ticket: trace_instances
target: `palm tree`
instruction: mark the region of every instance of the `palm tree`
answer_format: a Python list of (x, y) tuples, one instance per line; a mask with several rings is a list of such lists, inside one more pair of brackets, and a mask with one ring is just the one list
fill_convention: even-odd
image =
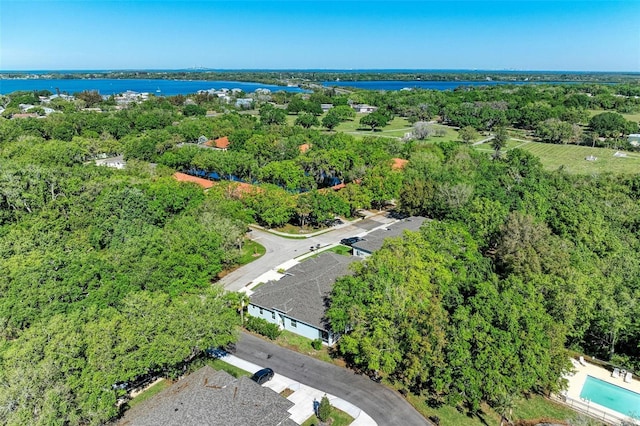
[(495, 410), (501, 417), (500, 426), (503, 426), (505, 422), (511, 425), (511, 419), (513, 410), (515, 407), (515, 400), (512, 394), (502, 394), (498, 396), (498, 397), (493, 406)]

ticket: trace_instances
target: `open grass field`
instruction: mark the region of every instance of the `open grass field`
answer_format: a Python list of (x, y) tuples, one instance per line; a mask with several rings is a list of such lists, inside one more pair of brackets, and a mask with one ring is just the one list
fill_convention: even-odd
[(402, 138), (406, 133), (411, 131), (412, 125), (404, 118), (400, 117), (396, 117), (386, 126), (373, 132), (367, 128), (363, 127), (361, 129), (359, 122), (360, 119), (367, 114), (357, 113), (354, 120), (341, 123), (334, 129), (337, 132), (341, 132), (361, 136), (376, 136), (395, 137)]
[[(569, 173), (580, 174), (597, 174), (606, 173), (619, 174), (640, 173), (640, 153), (623, 152), (627, 157), (617, 157), (613, 155), (618, 151), (612, 149), (570, 145), (561, 145), (510, 139), (504, 152), (514, 148), (520, 148), (530, 152), (539, 158), (546, 170), (556, 170), (562, 167)], [(477, 150), (489, 153), (493, 151), (488, 143), (475, 146)], [(596, 161), (586, 161), (587, 156), (596, 156)]]
[[(640, 112), (636, 113), (629, 113), (631, 114), (626, 113), (620, 114), (627, 120), (636, 122), (640, 122)], [(589, 117), (592, 117), (598, 114), (605, 112), (607, 112), (603, 110), (587, 110)]]

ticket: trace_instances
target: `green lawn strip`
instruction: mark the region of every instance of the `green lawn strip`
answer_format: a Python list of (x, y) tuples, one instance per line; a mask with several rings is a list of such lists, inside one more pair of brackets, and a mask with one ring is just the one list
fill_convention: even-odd
[(320, 360), (326, 362), (336, 364), (335, 360), (329, 355), (328, 348), (324, 346), (319, 350), (315, 350), (311, 345), (312, 340), (286, 330), (283, 330), (280, 336), (274, 342), (279, 345)]
[[(446, 406), (435, 408), (426, 405), (425, 398), (412, 394), (406, 396), (407, 401), (415, 408), (426, 418), (434, 416), (440, 418), (440, 425), (481, 426), (489, 424), (500, 424), (500, 416), (487, 404), (482, 404), (480, 413), (475, 416), (470, 415), (465, 412), (454, 407)], [(532, 397), (517, 399), (514, 408), (512, 421), (519, 420), (536, 420), (540, 419), (553, 420), (561, 424), (568, 419), (576, 417), (577, 413), (570, 409), (538, 395), (533, 395)]]
[(346, 256), (351, 255), (351, 247), (346, 246), (342, 245), (337, 245), (327, 250), (335, 253), (340, 255), (344, 255)]
[(256, 242), (251, 240), (247, 240), (243, 246), (241, 255), (238, 261), (238, 265), (245, 265), (257, 259), (266, 253), (266, 248), (260, 244)]
[(281, 227), (275, 228), (273, 230), (293, 235), (294, 236), (300, 235), (304, 235), (319, 231), (321, 229), (316, 229), (308, 227), (302, 227), (288, 223)]
[[(278, 236), (282, 238), (291, 239), (298, 239), (296, 240), (306, 239), (307, 237), (300, 235), (289, 234), (285, 232), (277, 230), (273, 230), (265, 228), (262, 230), (271, 234)], [(273, 232), (276, 231), (278, 232)]]
[[(332, 406), (332, 409), (330, 419), (332, 419), (331, 426), (346, 426), (351, 424), (355, 420), (346, 413)], [(302, 426), (311, 426), (318, 425), (319, 421), (315, 415), (313, 415), (303, 423)]]
[(129, 409), (134, 407), (149, 399), (163, 390), (171, 386), (172, 385), (171, 381), (165, 379), (160, 381), (142, 392), (134, 398), (128, 402)]
[(216, 370), (224, 371), (237, 378), (244, 376), (251, 376), (252, 373), (225, 362), (219, 359), (207, 359), (206, 364), (210, 366)]
[(340, 255), (349, 256), (351, 255), (351, 248), (347, 246), (342, 245), (338, 245), (328, 249), (319, 251), (315, 254), (304, 258), (300, 261), (304, 261), (313, 258), (318, 257), (320, 254), (328, 252), (332, 252)]

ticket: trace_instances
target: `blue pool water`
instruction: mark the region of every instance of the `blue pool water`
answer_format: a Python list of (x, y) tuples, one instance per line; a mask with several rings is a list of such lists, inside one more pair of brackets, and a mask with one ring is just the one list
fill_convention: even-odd
[(590, 376), (588, 376), (580, 394), (580, 397), (626, 415), (636, 415), (640, 414), (640, 394), (627, 390), (623, 388)]

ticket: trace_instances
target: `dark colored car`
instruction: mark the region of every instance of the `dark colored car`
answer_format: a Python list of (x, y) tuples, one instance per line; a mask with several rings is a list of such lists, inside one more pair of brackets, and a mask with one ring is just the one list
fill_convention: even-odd
[(256, 372), (251, 378), (254, 381), (260, 385), (261, 385), (267, 382), (273, 378), (274, 374), (273, 370), (269, 368), (265, 368)]
[(349, 237), (351, 238), (346, 238), (341, 240), (340, 243), (344, 245), (350, 246), (362, 240), (362, 238), (358, 237)]

